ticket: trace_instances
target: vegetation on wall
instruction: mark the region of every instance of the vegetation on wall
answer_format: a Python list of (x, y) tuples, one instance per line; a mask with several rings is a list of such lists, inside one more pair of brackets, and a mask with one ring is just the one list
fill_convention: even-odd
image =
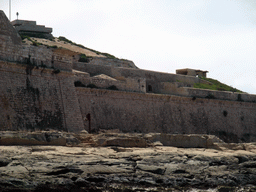
[(97, 54), (98, 55), (103, 55), (107, 57), (108, 58), (115, 59), (119, 59), (115, 57), (115, 56), (108, 53), (104, 53), (88, 48), (80, 44), (77, 44), (73, 42), (65, 37), (61, 36), (60, 36), (57, 38), (61, 41), (65, 41), (63, 42), (69, 43), (71, 44), (79, 47), (82, 48), (89, 50)]
[(237, 89), (222, 83), (217, 80), (209, 78), (201, 77), (200, 78), (209, 82), (213, 84), (211, 84), (195, 83), (193, 86), (194, 88), (207, 89), (221, 91), (227, 91), (243, 93), (243, 92)]
[(92, 60), (92, 57), (88, 57), (84, 54), (80, 54), (79, 57), (80, 57), (78, 61), (81, 62), (89, 63), (90, 61), (91, 58)]
[(31, 33), (27, 32), (24, 32), (26, 33), (19, 32), (20, 37), (21, 35), (22, 40), (28, 37), (30, 37), (43, 38), (48, 39), (45, 34), (41, 33), (29, 32)]
[[(75, 43), (63, 36), (59, 36), (58, 39), (60, 41), (64, 41), (62, 42), (68, 43), (72, 45), (74, 45), (84, 49), (86, 49), (95, 53), (98, 55), (103, 55), (107, 57), (107, 58), (114, 59), (119, 59), (113, 55), (109, 54), (110, 53), (105, 53), (94, 50), (86, 47), (80, 44)], [(38, 33), (39, 34), (35, 33), (27, 33), (25, 34), (20, 34), (20, 35), (22, 39), (22, 40), (27, 39), (32, 42), (35, 46), (39, 45), (41, 44), (37, 43), (31, 39), (31, 37), (42, 38), (47, 38), (43, 35)], [(52, 39), (48, 39), (52, 41), (54, 40)], [(125, 59), (120, 59), (123, 60), (125, 61)], [(48, 47), (50, 47), (49, 45)], [(53, 48), (55, 48), (54, 46)]]

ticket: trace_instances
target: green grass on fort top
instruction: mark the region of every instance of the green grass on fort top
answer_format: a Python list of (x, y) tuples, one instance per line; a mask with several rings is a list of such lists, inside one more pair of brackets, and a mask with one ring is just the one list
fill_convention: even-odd
[(200, 83), (195, 83), (193, 86), (194, 88), (207, 89), (221, 91), (229, 91), (234, 92), (245, 93), (237, 89), (220, 82), (217, 80), (209, 78), (201, 77), (200, 78), (207, 81), (208, 81), (212, 83), (212, 85)]

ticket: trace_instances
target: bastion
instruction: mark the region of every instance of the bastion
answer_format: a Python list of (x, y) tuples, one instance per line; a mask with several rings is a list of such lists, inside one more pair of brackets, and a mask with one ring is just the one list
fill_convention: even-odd
[[(127, 133), (147, 133), (151, 132), (173, 134), (213, 134), (228, 142), (256, 142), (256, 96), (244, 93), (238, 93), (197, 89), (193, 88), (193, 84), (198, 83), (209, 84), (209, 82), (196, 76), (206, 76), (207, 71), (195, 70), (188, 69), (179, 71), (175, 74), (152, 71), (139, 69), (132, 61), (120, 60), (116, 58), (109, 58), (105, 55), (92, 56), (88, 57), (78, 49), (72, 50), (63, 49), (59, 47), (33, 43), (22, 42), (20, 35), (29, 35), (30, 32), (50, 35), (52, 29), (39, 26), (33, 21), (14, 20), (11, 24), (2, 10), (0, 13), (0, 131), (36, 131), (55, 130), (78, 133), (82, 131), (97, 132), (104, 130), (118, 130)], [(89, 49), (82, 47), (83, 50), (89, 53)]]

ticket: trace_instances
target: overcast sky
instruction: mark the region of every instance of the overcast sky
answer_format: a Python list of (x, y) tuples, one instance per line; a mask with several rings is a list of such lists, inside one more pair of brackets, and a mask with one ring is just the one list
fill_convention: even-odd
[[(139, 68), (170, 73), (175, 73), (175, 69), (186, 68), (209, 70), (208, 77), (213, 78), (246, 92), (256, 95), (256, 84), (255, 80), (256, 70), (256, 0), (42, 0), (11, 0), (12, 9), (11, 20), (17, 19), (16, 12), (19, 12), (19, 19), (30, 20), (35, 20), (39, 24), (53, 28), (53, 36), (64, 36), (72, 41), (90, 48), (115, 55), (117, 57), (132, 60)], [(0, 8), (9, 18), (9, 0), (0, 0)]]

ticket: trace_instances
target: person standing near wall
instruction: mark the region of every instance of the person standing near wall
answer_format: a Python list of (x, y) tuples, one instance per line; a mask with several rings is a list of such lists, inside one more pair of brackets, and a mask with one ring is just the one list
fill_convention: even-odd
[(88, 133), (91, 133), (91, 117), (89, 112), (87, 115), (86, 113), (86, 118), (85, 116), (84, 120), (89, 122)]

